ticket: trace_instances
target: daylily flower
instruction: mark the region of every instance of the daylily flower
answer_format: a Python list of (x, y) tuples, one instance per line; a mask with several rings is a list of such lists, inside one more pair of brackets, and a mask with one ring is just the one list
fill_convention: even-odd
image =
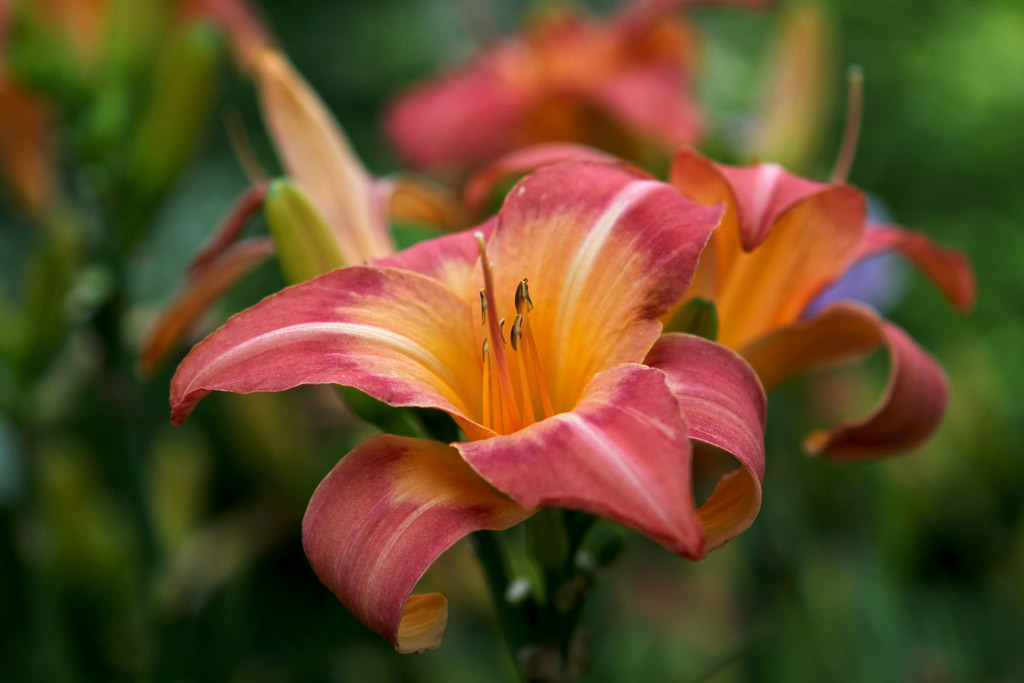
[[(689, 293), (663, 320), (671, 330), (674, 317), (685, 303), (697, 297), (716, 304), (719, 342), (739, 353), (753, 366), (768, 391), (798, 374), (866, 356), (884, 345), (890, 358), (890, 382), (884, 396), (868, 417), (810, 435), (804, 445), (810, 452), (839, 460), (854, 460), (881, 456), (914, 448), (924, 442), (940, 424), (948, 401), (948, 382), (940, 365), (897, 326), (858, 301), (835, 301), (823, 307), (816, 304), (819, 296), (857, 264), (880, 253), (895, 250), (926, 273), (960, 312), (970, 311), (976, 289), (970, 265), (960, 252), (934, 245), (926, 236), (889, 225), (868, 225), (865, 196), (857, 189), (844, 183), (820, 183), (792, 175), (774, 163), (735, 168), (715, 163), (684, 147), (676, 152), (669, 180), (685, 196), (704, 205), (726, 205), (723, 221), (704, 250)], [(608, 154), (584, 146), (547, 144), (525, 148), (500, 158), (476, 175), (466, 186), (465, 201), (472, 211), (480, 207), (502, 178), (525, 173), (548, 164), (577, 160), (608, 161)]]
[[(760, 508), (765, 396), (754, 373), (735, 353), (704, 339), (684, 334), (663, 334), (659, 319), (685, 294), (701, 251), (721, 216), (721, 207), (703, 207), (682, 197), (674, 188), (614, 165), (581, 162), (554, 165), (529, 176), (513, 189), (497, 217), (477, 230), (434, 239), (369, 265), (344, 268), (288, 288), (236, 316), (190, 351), (171, 384), (172, 421), (180, 424), (211, 391), (280, 391), (304, 384), (334, 383), (351, 386), (391, 405), (435, 408), (450, 414), (467, 438), (452, 444), (388, 435), (372, 438), (344, 457), (314, 493), (303, 522), (303, 544), (316, 574), (355, 615), (405, 653), (438, 646), (447, 620), (447, 600), (439, 594), (409, 596), (421, 575), (445, 549), (473, 530), (509, 528), (543, 505), (572, 508), (608, 518), (636, 530), (678, 554), (697, 559), (747, 528)], [(700, 507), (692, 491), (692, 439), (732, 453), (741, 466), (724, 476)]]
[(890, 358), (890, 379), (886, 394), (868, 417), (808, 436), (807, 450), (841, 460), (856, 460), (907, 450), (923, 443), (939, 425), (948, 402), (948, 382), (938, 362), (921, 348), (903, 330), (856, 302), (837, 302), (807, 316), (807, 309), (821, 292), (844, 275), (856, 262), (885, 250), (896, 250), (923, 270), (962, 313), (972, 308), (976, 289), (969, 264), (960, 252), (935, 246), (925, 236), (892, 226), (876, 226), (868, 230), (865, 196), (850, 185), (818, 183), (793, 175), (773, 163), (738, 168), (716, 164), (685, 148), (676, 153), (669, 180), (685, 196), (704, 204), (726, 203), (726, 215), (704, 253), (689, 296), (706, 298), (716, 303), (719, 319), (719, 342), (739, 352), (753, 365), (768, 390), (796, 374), (864, 356), (884, 344)]
[(396, 100), (388, 116), (387, 133), (400, 156), (412, 167), (437, 171), (457, 171), (478, 166), (502, 154), (525, 145), (551, 141), (584, 142), (628, 158), (640, 157), (647, 144), (666, 150), (699, 139), (702, 127), (701, 113), (691, 94), (697, 43), (692, 28), (667, 12), (680, 2), (627, 5), (619, 15), (602, 21), (563, 11), (548, 14), (521, 35), (498, 43), (458, 70), (417, 87)]

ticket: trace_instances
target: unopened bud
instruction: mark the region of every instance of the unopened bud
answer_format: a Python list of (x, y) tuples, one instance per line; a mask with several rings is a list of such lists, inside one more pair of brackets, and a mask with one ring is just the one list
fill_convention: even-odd
[(270, 182), (265, 201), (265, 213), (269, 229), (276, 243), (280, 265), (287, 279), (294, 283), (301, 282), (345, 265), (340, 249), (332, 233), (304, 192), (291, 179), (283, 178)]

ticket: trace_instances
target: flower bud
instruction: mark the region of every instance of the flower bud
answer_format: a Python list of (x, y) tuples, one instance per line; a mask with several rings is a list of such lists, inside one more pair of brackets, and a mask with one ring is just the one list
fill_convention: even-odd
[(268, 226), (275, 241), (280, 265), (287, 279), (294, 283), (301, 282), (339, 267), (346, 266), (341, 251), (333, 235), (315, 208), (302, 190), (288, 178), (273, 180), (268, 189), (264, 206)]

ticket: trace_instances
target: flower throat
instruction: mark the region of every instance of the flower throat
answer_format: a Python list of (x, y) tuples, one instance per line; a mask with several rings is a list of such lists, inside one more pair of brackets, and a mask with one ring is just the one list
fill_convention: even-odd
[[(475, 234), (480, 254), (485, 288), (480, 290), (481, 310), (481, 324), (490, 326), (482, 347), (483, 375), (481, 398), (482, 412), (482, 424), (500, 434), (511, 433), (531, 424), (540, 419), (554, 415), (543, 374), (538, 352), (530, 324), (529, 314), (533, 307), (526, 278), (521, 280), (515, 291), (515, 304), (516, 316), (511, 328), (509, 337), (520, 382), (518, 396), (512, 381), (503, 330), (505, 319), (497, 317), (492, 266), (488, 258), (482, 233)], [(492, 344), (491, 339), (499, 340)]]

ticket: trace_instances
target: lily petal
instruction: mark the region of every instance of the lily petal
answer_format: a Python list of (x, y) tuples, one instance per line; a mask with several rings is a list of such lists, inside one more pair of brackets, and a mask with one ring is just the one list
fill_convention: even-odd
[(142, 345), (139, 363), (139, 373), (144, 376), (152, 374), (166, 357), (209, 309), (214, 302), (243, 277), (274, 254), (274, 242), (267, 238), (253, 238), (236, 244), (222, 253), (213, 262), (207, 261), (199, 268), (193, 272), (184, 290), (162, 314), (151, 329)]
[(700, 253), (721, 216), (721, 207), (704, 207), (684, 199), (671, 185), (641, 178), (625, 167), (587, 162), (568, 162), (541, 169), (519, 183), (507, 197), (488, 247), (494, 268), (499, 316), (514, 318), (513, 294), (522, 278), (528, 278), (535, 311), (529, 314), (556, 413), (570, 410), (594, 374), (621, 363), (640, 362), (662, 330), (658, 318), (682, 297), (690, 282)]
[(933, 357), (922, 349), (900, 328), (883, 320), (866, 307), (850, 303), (832, 305), (810, 320), (779, 329), (745, 348), (743, 354), (757, 371), (766, 387), (770, 388), (793, 375), (863, 357), (882, 344), (886, 345), (890, 360), (890, 379), (884, 395), (869, 415), (860, 420), (846, 422), (833, 430), (815, 432), (808, 437), (805, 446), (809, 452), (837, 460), (850, 461), (877, 457), (911, 449), (926, 441), (941, 422), (949, 399), (948, 381), (941, 367)]
[(529, 513), (489, 486), (464, 462), (456, 450), (436, 441), (382, 435), (368, 440), (344, 457), (315, 490), (303, 520), (303, 547), (317, 576), (359, 620), (391, 641), (400, 653), (438, 648), (448, 620), (447, 600), (440, 593), (410, 595), (415, 585), (437, 557), (465, 535), (481, 529), (503, 530), (529, 517)]
[(196, 277), (224, 254), (231, 245), (236, 243), (251, 218), (260, 210), (266, 195), (267, 183), (259, 181), (239, 196), (213, 235), (199, 250), (188, 265), (186, 271), (190, 277)]
[[(798, 178), (769, 163), (743, 169), (713, 165), (713, 169), (693, 152), (682, 152), (677, 155), (672, 174), (673, 184), (685, 195), (707, 204), (731, 193), (734, 203), (727, 208), (723, 229), (716, 232), (712, 246), (714, 291), (710, 294), (716, 303), (720, 319), (719, 342), (736, 350), (764, 333), (797, 320), (806, 307), (821, 290), (840, 276), (851, 264), (864, 231), (867, 208), (862, 193), (847, 185), (828, 186)], [(697, 275), (707, 288), (708, 276)], [(753, 251), (740, 251), (738, 241), (745, 248)], [(715, 182), (713, 170), (722, 179)]]
[(478, 231), (488, 240), (498, 220), (492, 219), (473, 229), (421, 242), (409, 248), (390, 256), (371, 261), (371, 265), (382, 267), (392, 267), (413, 271), (437, 280), (456, 292), (472, 292), (478, 290), (481, 278), (475, 268), (479, 261), (479, 251), (475, 235)]
[(347, 262), (354, 265), (363, 263), (365, 259), (383, 256), (394, 252), (394, 246), (386, 226), (384, 211), (374, 190), (374, 183), (355, 155), (344, 135), (321, 100), (280, 53), (268, 48), (260, 51), (255, 60), (254, 67), (263, 112), (277, 149), (288, 172), (303, 188), (334, 232)]
[(690, 148), (684, 147), (676, 151), (670, 173), (670, 181), (686, 196), (700, 203), (711, 205), (726, 200), (729, 204), (727, 213), (736, 212), (724, 220), (726, 224), (735, 220), (743, 249), (749, 252), (763, 242), (778, 219), (798, 202), (829, 189), (829, 185), (805, 179), (787, 172), (780, 165), (767, 163), (744, 167), (733, 167), (714, 163)]
[(513, 151), (500, 157), (472, 177), (467, 183), (463, 192), (463, 203), (470, 212), (476, 213), (481, 210), (500, 182), (507, 178), (524, 175), (544, 166), (571, 160), (585, 160), (612, 163), (618, 161), (615, 157), (588, 146), (574, 143), (556, 143), (536, 144)]
[(509, 80), (508, 74), (519, 71), (522, 57), (514, 50), (502, 50), (488, 59), (451, 73), (444, 79), (415, 87), (393, 103), (386, 116), (388, 136), (402, 159), (412, 168), (440, 170), (465, 164), (471, 165), (485, 161), (509, 148), (529, 141), (524, 139), (509, 139), (510, 132), (516, 130), (529, 108), (531, 94)]
[(865, 233), (859, 247), (857, 258), (862, 259), (882, 251), (896, 250), (924, 271), (935, 283), (952, 304), (962, 313), (969, 312), (973, 307), (976, 291), (974, 276), (969, 262), (961, 252), (936, 245), (923, 233), (905, 231), (895, 226), (875, 225)]
[(412, 175), (394, 174), (378, 181), (377, 190), (387, 208), (391, 221), (423, 224), (449, 231), (464, 229), (468, 224), (464, 209), (453, 192), (444, 186)]
[(285, 390), (299, 385), (332, 383), (355, 387), (393, 406), (435, 407), (458, 416), (479, 400), (480, 359), (473, 335), (476, 311), (464, 300), (437, 281), (406, 270), (358, 266), (340, 269), (285, 289), (237, 315), (195, 347), (183, 361), (171, 382), (172, 422), (181, 423), (200, 399), (213, 391), (251, 392)]
[(691, 454), (686, 422), (661, 370), (628, 363), (606, 371), (593, 378), (574, 410), (543, 420), (512, 434), (479, 441), (452, 444), (481, 476), (530, 511), (543, 505), (578, 509), (611, 519), (652, 538), (674, 552), (694, 558), (701, 557), (707, 551), (691, 488)]
[(765, 393), (755, 372), (738, 354), (720, 345), (694, 335), (666, 334), (659, 338), (643, 363), (666, 373), (669, 388), (678, 401), (689, 428), (689, 437), (722, 449), (736, 458), (743, 467), (722, 478), (708, 499), (697, 511), (706, 537), (706, 551), (717, 548), (749, 527), (760, 508), (765, 459), (764, 436), (766, 413)]
[[(669, 149), (698, 140), (703, 132), (704, 118), (698, 104), (689, 97), (689, 88), (683, 86), (689, 80), (681, 60), (641, 64), (605, 79), (593, 94), (594, 99), (613, 115), (613, 119), (622, 121), (627, 130), (634, 130), (643, 137), (657, 142)], [(680, 41), (686, 43), (685, 38), (680, 37)]]

